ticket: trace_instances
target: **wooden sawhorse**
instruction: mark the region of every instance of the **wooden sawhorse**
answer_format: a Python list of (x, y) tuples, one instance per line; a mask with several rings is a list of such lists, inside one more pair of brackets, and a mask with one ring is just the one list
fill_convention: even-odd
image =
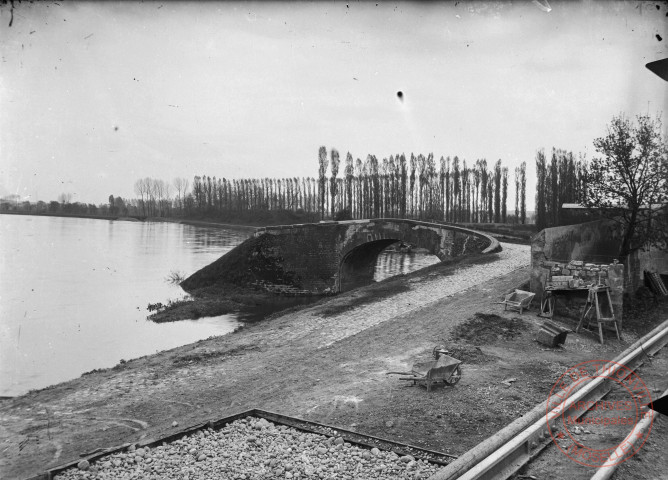
[[(599, 332), (600, 342), (604, 345), (603, 328), (603, 324), (613, 323), (617, 338), (621, 341), (621, 338), (615, 316), (610, 294), (610, 290), (608, 286), (594, 286), (589, 288), (588, 297), (579, 323), (575, 331), (577, 334), (583, 326), (586, 318), (587, 324), (586, 328), (588, 328), (593, 319), (595, 314)], [(603, 307), (607, 307), (607, 312), (602, 313)]]

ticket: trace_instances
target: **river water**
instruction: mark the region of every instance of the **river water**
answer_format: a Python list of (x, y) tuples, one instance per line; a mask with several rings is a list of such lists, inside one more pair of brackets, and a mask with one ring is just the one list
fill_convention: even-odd
[(189, 274), (210, 263), (241, 242), (249, 235), (249, 231), (203, 228), (171, 223), (133, 222), (51, 217), (0, 215), (0, 395), (10, 396), (73, 378), (91, 369), (112, 367), (122, 359), (134, 358), (233, 331), (238, 324), (234, 316), (228, 316), (162, 324), (147, 321), (147, 304), (183, 297), (182, 289), (165, 281), (172, 271)]
[(376, 265), (374, 276), (374, 281), (381, 281), (387, 278), (398, 275), (406, 274), (440, 262), (437, 256), (432, 255), (421, 249), (419, 249), (409, 252), (394, 251), (390, 249), (386, 249), (379, 254)]
[[(165, 302), (185, 296), (181, 288), (166, 281), (172, 271), (188, 275), (209, 264), (247, 238), (252, 231), (193, 226), (172, 223), (134, 222), (52, 217), (0, 215), (0, 396), (12, 396), (74, 378), (92, 369), (113, 367), (122, 359), (128, 360), (233, 331), (240, 324), (235, 315), (159, 324), (146, 320), (148, 303)], [(418, 269), (438, 261), (435, 257), (420, 252), (414, 253), (384, 252), (379, 256), (375, 279), (379, 280)]]

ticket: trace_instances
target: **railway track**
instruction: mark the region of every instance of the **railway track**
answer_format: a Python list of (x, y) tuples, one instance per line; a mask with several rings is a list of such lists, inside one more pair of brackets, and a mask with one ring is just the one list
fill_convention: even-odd
[[(503, 480), (513, 478), (545, 478), (526, 474), (531, 463), (545, 456), (551, 457), (547, 462), (571, 462), (561, 469), (552, 463), (550, 469), (562, 472), (551, 478), (590, 478), (597, 480), (610, 478), (618, 465), (639, 449), (649, 434), (654, 411), (641, 407), (648, 394), (648, 389), (642, 390), (641, 377), (634, 372), (668, 343), (668, 319), (633, 344), (613, 360), (595, 360), (568, 372), (557, 384), (546, 401), (458, 458), (432, 476), (429, 480)], [(594, 441), (585, 441), (579, 433), (591, 433), (586, 428), (599, 429), (604, 425), (588, 418), (602, 418), (594, 416), (597, 408), (613, 408), (616, 406), (630, 409), (634, 421), (632, 425), (614, 423), (604, 434), (590, 436)], [(594, 459), (585, 457), (606, 449), (601, 445), (606, 439), (613, 442), (604, 454), (599, 452)], [(665, 394), (654, 392), (651, 397), (657, 398)], [(626, 451), (614, 451), (618, 445)], [(579, 430), (578, 436), (573, 434), (573, 430)], [(573, 470), (581, 469), (575, 476)], [(664, 383), (660, 392), (667, 388)], [(517, 475), (521, 470), (525, 474)]]

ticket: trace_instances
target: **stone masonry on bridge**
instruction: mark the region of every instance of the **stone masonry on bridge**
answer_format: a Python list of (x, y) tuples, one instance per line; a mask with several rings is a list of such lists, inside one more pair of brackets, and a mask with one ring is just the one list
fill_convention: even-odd
[[(498, 251), (501, 247), (495, 239), (482, 233), (455, 226), (400, 219), (374, 219), (258, 228), (255, 234), (256, 239), (270, 235), (272, 248), (265, 251), (264, 255), (275, 255), (280, 262), (282, 269), (290, 273), (299, 292), (317, 294), (341, 292), (372, 281), (378, 255), (385, 248), (399, 240), (425, 249), (442, 260), (472, 253)], [(271, 291), (273, 286), (264, 282), (263, 286)]]

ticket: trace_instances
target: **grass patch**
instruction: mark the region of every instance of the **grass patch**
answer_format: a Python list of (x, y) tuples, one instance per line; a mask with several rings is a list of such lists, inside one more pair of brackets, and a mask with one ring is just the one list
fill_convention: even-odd
[(147, 317), (150, 321), (161, 323), (183, 320), (192, 320), (204, 317), (214, 317), (233, 313), (238, 315), (237, 320), (247, 323), (260, 320), (273, 313), (295, 306), (313, 303), (318, 297), (285, 297), (247, 287), (228, 284), (216, 284), (199, 289), (193, 293), (192, 298), (170, 301), (166, 306), (160, 303), (154, 304), (149, 304), (149, 311), (157, 312)]
[(148, 317), (149, 320), (158, 323), (163, 323), (181, 320), (195, 319), (203, 317), (214, 317), (223, 315), (240, 310), (241, 305), (235, 301), (225, 298), (198, 298), (200, 299), (170, 301), (168, 305), (163, 305), (159, 310)]
[(167, 277), (165, 278), (166, 282), (175, 285), (179, 285), (185, 280), (186, 276), (182, 273), (178, 271), (171, 271)]

